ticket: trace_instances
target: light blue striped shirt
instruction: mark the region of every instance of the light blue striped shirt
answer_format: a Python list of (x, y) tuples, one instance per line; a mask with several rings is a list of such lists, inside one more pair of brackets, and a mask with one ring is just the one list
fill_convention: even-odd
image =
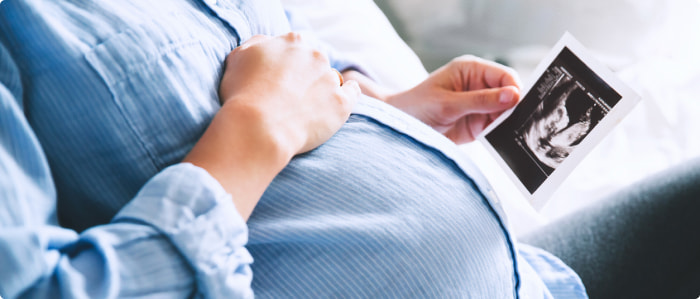
[[(103, 1), (7, 0), (0, 5), (0, 96), (3, 109), (3, 176), (11, 177), (0, 211), (0, 276), (0, 294), (6, 297), (46, 295), (60, 290), (65, 297), (139, 296), (160, 294), (165, 296), (244, 297), (277, 298), (580, 298), (586, 295), (579, 278), (559, 260), (544, 251), (518, 244), (511, 236), (503, 212), (489, 185), (463, 153), (451, 142), (417, 120), (379, 101), (364, 97), (344, 127), (322, 147), (293, 159), (266, 191), (246, 227), (221, 187), (205, 171), (187, 164), (177, 164), (192, 147), (219, 107), (217, 92), (224, 58), (232, 49), (255, 34), (275, 35), (290, 31), (283, 10), (276, 1)], [(330, 55), (338, 69), (348, 64)], [(31, 129), (19, 111), (15, 103), (20, 103)]]

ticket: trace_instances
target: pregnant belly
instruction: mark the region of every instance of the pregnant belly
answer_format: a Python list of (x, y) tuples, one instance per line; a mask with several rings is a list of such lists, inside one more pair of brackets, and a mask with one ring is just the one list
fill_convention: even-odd
[(353, 115), (346, 125), (328, 142), (316, 150), (295, 158), (267, 190), (250, 219), (250, 241), (248, 247), (255, 259), (253, 287), (258, 298), (325, 298), (329, 297), (356, 298), (394, 297), (399, 298), (449, 298), (483, 296), (490, 298), (506, 298), (514, 295), (513, 263), (507, 237), (494, 213), (467, 174), (440, 152), (365, 116)]

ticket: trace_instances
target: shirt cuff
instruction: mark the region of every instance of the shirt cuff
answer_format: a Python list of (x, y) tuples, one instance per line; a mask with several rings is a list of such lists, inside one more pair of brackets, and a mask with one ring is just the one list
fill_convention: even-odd
[(237, 211), (231, 197), (215, 179), (205, 170), (188, 163), (181, 163), (167, 168), (150, 180), (141, 190), (136, 197), (115, 216), (113, 222), (121, 222), (144, 223), (152, 226), (166, 236), (188, 262), (195, 272), (199, 292), (206, 292), (205, 297), (231, 297), (231, 290), (241, 290), (235, 298), (252, 297), (250, 286), (252, 275), (250, 268), (252, 257), (244, 247), (247, 242), (248, 234), (246, 223)]

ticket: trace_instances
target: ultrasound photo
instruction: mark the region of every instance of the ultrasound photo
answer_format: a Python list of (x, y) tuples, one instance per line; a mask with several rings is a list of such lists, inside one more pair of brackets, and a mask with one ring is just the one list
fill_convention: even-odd
[(536, 82), (510, 116), (497, 127), (488, 133), (485, 138), (504, 160), (531, 194), (535, 192), (543, 183), (566, 159), (620, 100), (622, 96), (605, 82), (568, 48), (564, 47)]

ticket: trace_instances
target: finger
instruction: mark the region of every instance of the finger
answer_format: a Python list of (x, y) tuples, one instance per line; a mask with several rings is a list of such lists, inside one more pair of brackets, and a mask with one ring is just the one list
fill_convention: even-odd
[(519, 92), (517, 88), (513, 86), (509, 86), (505, 87), (495, 88), (477, 90), (458, 93), (456, 97), (449, 104), (453, 106), (449, 110), (453, 111), (455, 117), (460, 117), (468, 114), (479, 113), (499, 113), (513, 107), (517, 102), (519, 98)]
[(271, 36), (263, 35), (254, 35), (247, 40), (242, 43), (237, 49), (244, 49), (248, 48), (252, 46), (268, 40), (273, 38)]
[(487, 88), (494, 88), (508, 86), (514, 86), (519, 89), (521, 88), (521, 83), (517, 72), (511, 68), (496, 62), (469, 55), (465, 55), (454, 59), (464, 73), (469, 74), (463, 77), (467, 81), (463, 83), (467, 90), (473, 90)]
[(289, 32), (281, 36), (290, 42), (297, 42), (302, 40), (302, 37), (300, 33), (291, 31), (293, 32)]
[(492, 88), (498, 87), (513, 86), (519, 90), (521, 88), (521, 84), (520, 79), (517, 73), (514, 69), (492, 61), (484, 61), (485, 66), (483, 72), (484, 79), (487, 85)]
[(349, 80), (339, 87), (344, 95), (343, 108), (345, 113), (349, 116), (353, 108), (359, 100), (361, 94), (361, 90), (358, 83), (353, 80)]

